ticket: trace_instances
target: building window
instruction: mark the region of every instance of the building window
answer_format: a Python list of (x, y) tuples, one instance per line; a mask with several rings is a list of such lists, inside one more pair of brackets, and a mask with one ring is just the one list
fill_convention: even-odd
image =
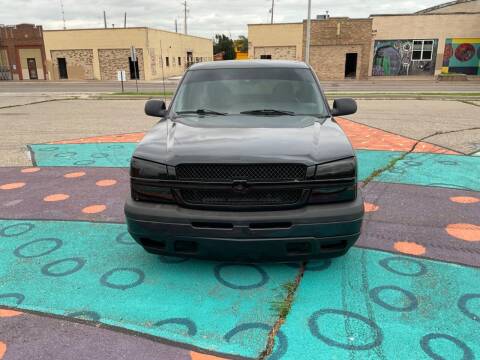
[(260, 59), (272, 59), (272, 56), (270, 55), (260, 55)]
[(166, 66), (169, 67), (170, 66), (169, 62), (169, 58), (167, 55), (166, 60)]
[(178, 57), (178, 65), (181, 66), (181, 57)]
[(413, 47), (412, 60), (423, 61), (430, 61), (432, 60), (433, 52), (433, 45), (434, 41), (432, 40), (414, 40), (413, 43)]

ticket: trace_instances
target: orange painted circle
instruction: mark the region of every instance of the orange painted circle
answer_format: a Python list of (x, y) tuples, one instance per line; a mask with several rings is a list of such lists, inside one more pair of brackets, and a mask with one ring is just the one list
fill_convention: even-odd
[(106, 209), (106, 206), (104, 205), (92, 205), (82, 209), (82, 212), (86, 214), (94, 214), (102, 212)]
[(190, 356), (191, 360), (227, 360), (227, 359), (219, 357), (212, 355), (200, 353), (194, 351), (190, 351)]
[(460, 223), (455, 224), (449, 224), (445, 229), (448, 234), (453, 237), (463, 240), (471, 242), (480, 241), (480, 226), (472, 224)]
[(380, 207), (372, 203), (364, 202), (364, 206), (365, 212), (374, 212), (378, 210), (379, 208)]
[(106, 187), (115, 185), (117, 182), (116, 180), (110, 179), (104, 179), (96, 182), (96, 185), (102, 187)]
[(395, 242), (394, 246), (395, 250), (396, 250), (402, 253), (412, 255), (421, 255), (425, 254), (426, 250), (427, 249), (423, 246), (414, 242), (403, 242), (399, 241), (401, 242)]
[(62, 194), (60, 193), (58, 194), (54, 194), (46, 196), (43, 200), (47, 202), (52, 202), (63, 201), (69, 198), (70, 196), (66, 194)]
[(475, 197), (467, 196), (458, 196), (454, 197), (450, 197), (451, 202), (466, 204), (470, 204), (480, 202), (480, 199)]
[(86, 175), (86, 173), (82, 171), (83, 172), (75, 172), (64, 174), (64, 178), (76, 178), (81, 177), (85, 175)]
[(0, 309), (0, 318), (12, 317), (22, 315), (23, 313), (18, 311), (6, 309)]
[(21, 173), (34, 173), (40, 171), (40, 168), (36, 167), (32, 167), (30, 168), (26, 168), (21, 170)]
[(6, 352), (7, 348), (6, 344), (4, 342), (0, 341), (0, 360), (3, 359), (4, 356)]
[(27, 184), (23, 182), (17, 182), (15, 183), (9, 183), (1, 185), (0, 186), (0, 190), (11, 190), (21, 188), (25, 186)]

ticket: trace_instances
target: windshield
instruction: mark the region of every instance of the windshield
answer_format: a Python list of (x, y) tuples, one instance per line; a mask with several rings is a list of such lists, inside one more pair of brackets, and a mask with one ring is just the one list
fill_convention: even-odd
[(297, 68), (231, 68), (227, 69), (209, 69), (188, 71), (175, 99), (172, 108), (175, 113), (190, 113), (200, 115), (219, 115), (248, 113), (261, 116), (302, 115), (327, 116), (328, 112), (312, 73), (309, 69)]

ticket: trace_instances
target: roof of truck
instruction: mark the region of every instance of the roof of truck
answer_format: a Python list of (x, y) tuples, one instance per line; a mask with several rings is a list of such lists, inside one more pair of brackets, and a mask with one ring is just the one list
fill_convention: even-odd
[(223, 61), (217, 61), (197, 63), (191, 66), (188, 70), (213, 69), (238, 68), (308, 68), (308, 65), (306, 63), (298, 61), (274, 60), (227, 60)]

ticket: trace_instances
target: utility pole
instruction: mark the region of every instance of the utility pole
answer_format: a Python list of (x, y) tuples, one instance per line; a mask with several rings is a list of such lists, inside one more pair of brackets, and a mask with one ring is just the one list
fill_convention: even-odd
[(186, 0), (182, 3), (184, 7), (184, 34), (187, 35), (187, 2)]
[(125, 12), (124, 15), (124, 28), (128, 27), (126, 26), (127, 18), (127, 12)]
[(63, 30), (66, 30), (66, 24), (65, 15), (63, 2), (64, 1), (60, 0), (61, 10), (62, 17), (63, 21)]
[(305, 61), (308, 65), (309, 64), (310, 52), (311, 24), (311, 0), (308, 0), (308, 8), (307, 25), (306, 36), (305, 55)]
[(178, 26), (177, 19), (175, 19), (175, 32), (178, 33)]
[(104, 21), (104, 26), (106, 30), (107, 27), (106, 12), (104, 9), (103, 13)]
[(271, 24), (273, 24), (274, 12), (274, 0), (272, 0), (271, 13)]

